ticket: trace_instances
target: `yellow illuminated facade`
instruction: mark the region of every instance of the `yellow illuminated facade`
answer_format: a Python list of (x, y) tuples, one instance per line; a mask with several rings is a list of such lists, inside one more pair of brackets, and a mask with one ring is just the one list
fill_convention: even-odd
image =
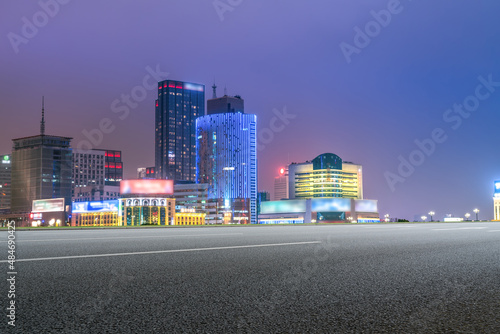
[(362, 166), (348, 162), (343, 162), (337, 155), (329, 153), (325, 153), (306, 163), (292, 164), (289, 167), (289, 199), (305, 199), (323, 197), (329, 198), (334, 197), (357, 199), (363, 199), (362, 174)]
[(179, 212), (175, 214), (175, 225), (204, 225), (205, 223), (205, 218), (206, 214), (204, 213)]
[(72, 219), (73, 217), (76, 226), (119, 226), (118, 212), (97, 212), (95, 213), (74, 213)]
[(120, 208), (121, 216), (120, 222), (121, 226), (159, 225), (174, 225), (175, 209), (175, 198), (155, 197), (129, 197), (120, 199)]

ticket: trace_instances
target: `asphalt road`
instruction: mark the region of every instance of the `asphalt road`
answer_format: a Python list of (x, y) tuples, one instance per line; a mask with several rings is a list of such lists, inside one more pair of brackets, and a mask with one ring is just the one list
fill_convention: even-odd
[[(1, 279), (0, 290), (2, 309), (0, 333), (325, 333), (454, 333), (500, 333), (500, 223), (437, 223), (433, 224), (369, 224), (325, 226), (266, 226), (244, 227), (66, 230), (16, 231), (16, 328), (7, 325), (8, 286), (6, 279)], [(0, 265), (7, 279), (7, 231), (0, 231)]]

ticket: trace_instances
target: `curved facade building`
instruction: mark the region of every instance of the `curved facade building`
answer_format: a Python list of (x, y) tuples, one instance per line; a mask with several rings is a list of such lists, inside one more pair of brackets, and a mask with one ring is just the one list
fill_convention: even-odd
[(325, 153), (318, 156), (311, 161), (303, 163), (292, 163), (289, 167), (289, 199), (305, 199), (322, 197), (331, 198), (335, 197), (357, 199), (363, 199), (362, 166), (344, 161), (338, 156), (332, 153)]
[(208, 199), (218, 199), (220, 203), (217, 209), (224, 213), (224, 222), (229, 223), (257, 223), (257, 148), (256, 115), (234, 112), (236, 113), (224, 113), (210, 114), (196, 119), (197, 183), (209, 183)]

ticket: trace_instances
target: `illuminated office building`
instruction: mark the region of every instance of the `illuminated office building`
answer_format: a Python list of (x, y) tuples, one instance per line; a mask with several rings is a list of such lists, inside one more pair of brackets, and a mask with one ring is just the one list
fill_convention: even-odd
[(225, 201), (217, 199), (210, 199), (208, 195), (209, 190), (209, 185), (205, 183), (193, 183), (183, 182), (174, 184), (174, 192), (173, 196), (176, 201), (176, 212), (187, 210), (191, 212), (206, 214), (205, 219), (206, 224), (220, 224), (224, 223), (224, 213), (223, 209)]
[(276, 178), (275, 176), (274, 185), (274, 189), (273, 200), (279, 200), (288, 199), (289, 197), (289, 180), (288, 167), (283, 167), (279, 169), (279, 174)]
[(0, 160), (1, 158), (0, 165), (0, 210), (5, 211), (10, 210), (11, 194), (11, 154), (5, 155), (0, 155)]
[(119, 184), (123, 177), (123, 164), (121, 151), (96, 149), (90, 150), (83, 150), (73, 149), (73, 163), (72, 200), (78, 202), (99, 201), (117, 199), (119, 195)]
[(311, 161), (303, 163), (292, 163), (289, 167), (289, 199), (303, 199), (323, 197), (329, 198), (334, 197), (357, 199), (363, 199), (362, 166), (350, 162), (346, 162), (336, 155), (331, 153), (326, 153), (318, 156)]
[(163, 179), (195, 181), (196, 175), (196, 151), (195, 122), (196, 118), (205, 114), (205, 100), (204, 85), (190, 83), (170, 80), (166, 80), (158, 83), (158, 99), (156, 100), (155, 119), (155, 166), (156, 178)]
[(256, 130), (257, 122), (256, 115), (248, 114), (239, 111), (222, 113), (213, 113), (209, 110), (208, 115), (200, 117), (196, 120), (197, 152), (197, 182), (209, 184), (208, 198), (221, 200), (222, 208), (218, 208), (224, 212), (225, 222), (246, 224), (251, 223), (257, 223), (257, 169)]

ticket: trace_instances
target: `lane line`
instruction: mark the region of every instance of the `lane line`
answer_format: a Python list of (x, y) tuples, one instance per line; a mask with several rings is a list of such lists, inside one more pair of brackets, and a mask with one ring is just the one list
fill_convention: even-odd
[[(15, 262), (25, 262), (38, 261), (55, 260), (74, 259), (85, 258), (108, 257), (116, 256), (139, 255), (153, 254), (174, 253), (186, 252), (207, 251), (217, 250), (234, 249), (254, 248), (265, 247), (271, 247), (284, 246), (297, 245), (316, 244), (323, 243), (320, 241), (309, 241), (307, 242), (299, 242), (285, 243), (267, 244), (249, 245), (233, 246), (213, 247), (205, 248), (183, 249), (172, 250), (152, 251), (140, 252), (118, 253), (105, 254), (85, 255), (68, 256), (56, 257), (38, 258), (22, 259), (16, 259)], [(0, 263), (5, 263), (10, 260), (2, 260)]]
[[(191, 236), (195, 237), (202, 236), (212, 236), (235, 235), (243, 235), (243, 233), (226, 233), (224, 234), (207, 234), (185, 235), (179, 235), (157, 236), (144, 236), (122, 237), (108, 237), (84, 238), (62, 239), (31, 239), (27, 240), (17, 239), (17, 242), (23, 242), (32, 241), (36, 242), (45, 241), (71, 241), (88, 240), (111, 239), (129, 239), (152, 238), (162, 238), (183, 237), (187, 237)], [(3, 242), (9, 242), (8, 241)]]
[(488, 228), (486, 227), (462, 227), (458, 228), (448, 228), (434, 229), (431, 230), (435, 231), (451, 231), (468, 230), (480, 230)]

